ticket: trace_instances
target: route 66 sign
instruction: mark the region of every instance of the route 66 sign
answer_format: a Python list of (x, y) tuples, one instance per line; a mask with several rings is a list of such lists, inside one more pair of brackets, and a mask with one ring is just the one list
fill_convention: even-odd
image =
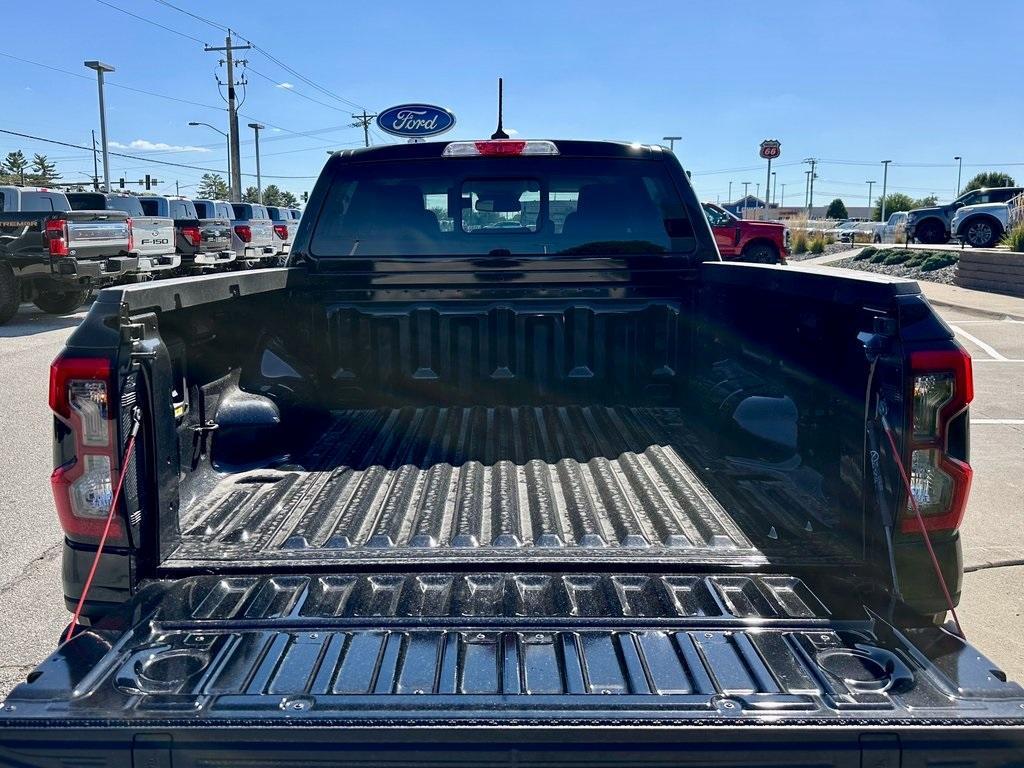
[(781, 144), (778, 140), (772, 139), (766, 139), (760, 143), (760, 157), (769, 160), (778, 158), (781, 153)]

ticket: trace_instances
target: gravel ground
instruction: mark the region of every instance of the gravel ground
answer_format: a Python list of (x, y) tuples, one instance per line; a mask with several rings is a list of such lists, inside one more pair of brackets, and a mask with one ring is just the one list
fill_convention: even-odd
[(831, 267), (855, 269), (898, 277), (908, 277), (913, 279), (953, 285), (956, 271), (956, 264), (931, 271), (923, 271), (916, 267), (908, 268), (901, 264), (891, 265), (872, 263), (868, 260), (858, 261), (852, 258), (848, 258), (827, 264)]
[(787, 258), (788, 261), (802, 261), (808, 259), (841, 252), (853, 248), (852, 244), (837, 242), (826, 245), (823, 253), (818, 254), (807, 252), (800, 254), (790, 254)]

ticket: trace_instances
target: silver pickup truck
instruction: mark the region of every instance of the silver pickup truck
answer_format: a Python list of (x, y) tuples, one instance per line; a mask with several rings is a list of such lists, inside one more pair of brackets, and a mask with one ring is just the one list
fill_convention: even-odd
[(243, 262), (248, 266), (269, 266), (273, 264), (278, 254), (273, 225), (269, 212), (265, 206), (251, 203), (231, 203), (234, 214), (232, 222), (232, 245), (238, 260)]
[(145, 201), (136, 196), (95, 192), (69, 192), (67, 196), (73, 210), (115, 210), (125, 212), (131, 217), (133, 234), (133, 248), (139, 259), (139, 272), (143, 274), (160, 272), (177, 268), (181, 263), (175, 249), (175, 236), (173, 220), (154, 211), (146, 210)]

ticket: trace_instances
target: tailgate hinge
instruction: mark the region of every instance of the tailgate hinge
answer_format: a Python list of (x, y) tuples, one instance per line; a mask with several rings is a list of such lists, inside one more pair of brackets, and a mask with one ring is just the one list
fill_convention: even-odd
[(172, 746), (172, 737), (168, 734), (140, 734), (133, 737), (132, 754), (132, 768), (172, 768), (171, 750)]
[(900, 768), (902, 751), (898, 734), (871, 734), (860, 736), (861, 757), (860, 762), (860, 768)]

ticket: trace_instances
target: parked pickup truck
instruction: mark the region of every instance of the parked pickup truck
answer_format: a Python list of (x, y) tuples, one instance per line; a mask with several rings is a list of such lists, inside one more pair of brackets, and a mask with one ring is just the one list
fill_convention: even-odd
[(788, 228), (781, 224), (740, 219), (728, 211), (712, 203), (704, 202), (702, 206), (722, 258), (731, 261), (744, 261), (756, 263), (785, 263), (788, 256), (789, 240)]
[(991, 203), (1005, 203), (1024, 191), (1024, 187), (995, 187), (977, 189), (964, 193), (951, 203), (945, 205), (914, 209), (908, 212), (907, 233), (909, 238), (921, 243), (932, 244), (945, 243), (951, 238), (951, 218), (960, 207)]
[[(1024, 690), (942, 621), (962, 590), (960, 533), (971, 478), (968, 451), (971, 361), (912, 281), (842, 270), (722, 262), (700, 204), (674, 154), (659, 147), (602, 142), (501, 140), (390, 145), (333, 154), (315, 185), (292, 252), (294, 267), (195, 277), (104, 290), (52, 366), (55, 458), (52, 486), (65, 535), (63, 577), (67, 606), (82, 604), (87, 623), (14, 689), (0, 710), (0, 762), (21, 765), (834, 765), (1018, 765), (1024, 750)], [(102, 556), (97, 551), (113, 495), (119, 495)]]
[(201, 200), (191, 201), (199, 220), (198, 224), (201, 245), (193, 260), (195, 266), (205, 268), (228, 266), (235, 263), (236, 255), (232, 245), (233, 238), (231, 224), (234, 214), (231, 204), (225, 201)]
[(873, 237), (873, 242), (877, 244), (884, 243), (895, 243), (904, 240), (906, 236), (906, 230), (908, 215), (905, 211), (891, 213), (886, 223), (878, 227), (875, 231)]
[(234, 214), (231, 224), (233, 235), (232, 244), (238, 261), (248, 266), (271, 266), (277, 261), (278, 247), (275, 243), (275, 236), (271, 219), (266, 207), (258, 204), (242, 203), (232, 203)]
[(277, 255), (282, 263), (288, 259), (296, 232), (300, 221), (292, 216), (292, 210), (286, 207), (272, 206), (267, 206), (267, 210), (271, 220), (275, 237), (275, 242), (278, 248)]
[(172, 219), (175, 233), (175, 246), (183, 266), (187, 269), (202, 269), (230, 264), (234, 261), (234, 252), (231, 247), (229, 221), (225, 218), (201, 218), (194, 203), (185, 197), (154, 196), (141, 197), (144, 207)]
[(174, 224), (166, 213), (162, 214), (152, 209), (147, 212), (143, 198), (131, 195), (107, 194), (96, 192), (69, 192), (67, 196), (74, 210), (120, 210), (131, 216), (134, 240), (134, 247), (139, 259), (139, 273), (150, 274), (176, 269), (182, 261), (174, 248)]
[(41, 311), (57, 314), (72, 312), (83, 303), (89, 290), (128, 277), (138, 270), (138, 258), (133, 252), (131, 223), (127, 214), (119, 211), (73, 211), (65, 193), (45, 188), (0, 186), (0, 324), (6, 323), (15, 315), (21, 302), (31, 300)]
[(980, 248), (990, 248), (998, 244), (1009, 227), (1010, 209), (1008, 203), (988, 203), (965, 206), (958, 209), (951, 220), (951, 236), (964, 244)]

